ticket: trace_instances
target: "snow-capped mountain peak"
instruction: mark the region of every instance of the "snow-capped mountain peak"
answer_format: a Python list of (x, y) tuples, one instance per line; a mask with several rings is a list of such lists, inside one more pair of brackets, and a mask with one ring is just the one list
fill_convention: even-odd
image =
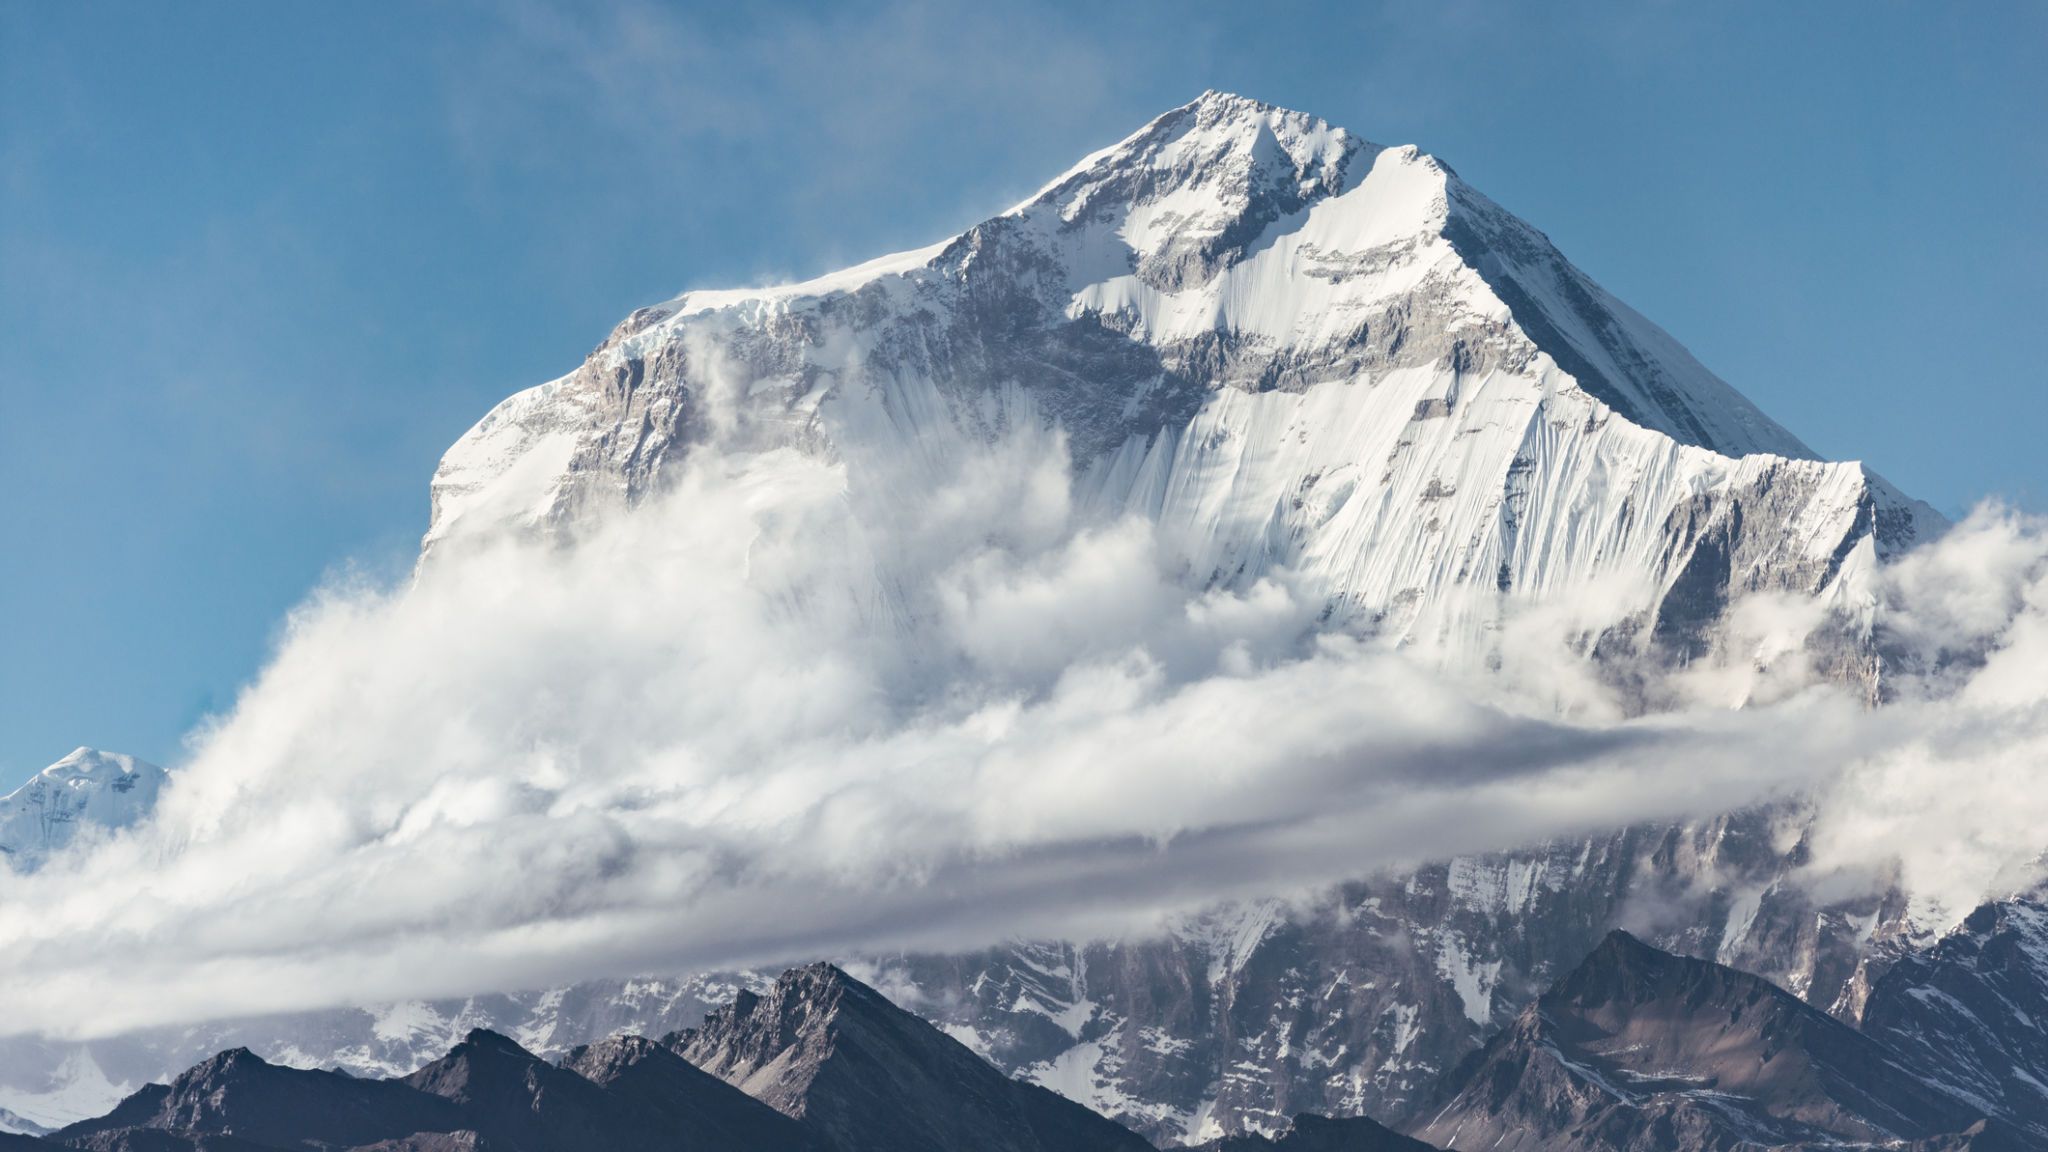
[(1353, 162), (1380, 149), (1314, 117), (1214, 91), (1163, 115), (1119, 143), (1090, 156), (1005, 216), (1029, 216), (1050, 210), (1068, 227), (1110, 224), (1137, 258), (1138, 271), (1148, 282), (1172, 284), (1201, 279), (1253, 241), (1275, 220), (1342, 191)]
[(0, 800), (0, 858), (19, 871), (31, 870), (76, 839), (82, 825), (115, 830), (133, 825), (151, 812), (167, 775), (163, 769), (132, 756), (79, 747)]
[[(1675, 341), (1576, 271), (1543, 235), (1465, 183), (1448, 165), (1413, 145), (1383, 148), (1314, 117), (1214, 90), (1160, 117), (1118, 144), (1089, 157), (1009, 215), (1054, 211), (1069, 230), (1106, 224), (1130, 250), (1134, 281), (1161, 293), (1201, 286), (1220, 271), (1262, 255), (1269, 240), (1276, 250), (1256, 275), (1241, 276), (1228, 295), (1230, 306), (1256, 295), (1262, 317), (1231, 306), (1223, 327), (1308, 344), (1350, 337), (1349, 331), (1297, 327), (1292, 333), (1246, 319), (1302, 318), (1300, 293), (1272, 291), (1282, 278), (1358, 279), (1367, 290), (1340, 297), (1360, 305), (1391, 285), (1358, 276), (1359, 266), (1400, 263), (1425, 274), (1434, 263), (1461, 264), (1479, 281), (1454, 284), (1475, 312), (1508, 319), (1570, 372), (1582, 387), (1630, 420), (1687, 442), (1735, 456), (1758, 452), (1812, 459), (1814, 452), (1695, 362)], [(1192, 336), (1191, 324), (1216, 319), (1199, 308), (1179, 308), (1169, 338)], [(1305, 314), (1328, 319), (1332, 310), (1310, 308)]]
[(1311, 116), (1212, 91), (1082, 161), (1030, 200), (942, 243), (785, 288), (693, 292), (632, 314), (574, 373), (506, 400), (449, 451), (436, 475), (428, 551), (472, 534), (570, 528), (595, 508), (640, 501), (694, 448), (726, 434), (713, 410), (738, 396), (753, 448), (782, 445), (841, 458), (921, 459), (948, 437), (991, 438), (1025, 421), (1059, 426), (1073, 452), (1076, 503), (1106, 516), (1135, 516), (1155, 524), (1169, 563), (1198, 583), (1245, 586), (1284, 570), (1333, 627), (1431, 635), (1455, 648), (1484, 647), (1487, 624), (1470, 606), (1491, 596), (1543, 597), (1609, 580), (1647, 589), (1644, 637), (1687, 654), (1734, 596), (1766, 589), (1822, 594), (1854, 586), (1879, 558), (1941, 530), (1941, 518), (1853, 463), (1827, 463), (1564, 259), (1548, 241), (1416, 147), (1382, 148)]

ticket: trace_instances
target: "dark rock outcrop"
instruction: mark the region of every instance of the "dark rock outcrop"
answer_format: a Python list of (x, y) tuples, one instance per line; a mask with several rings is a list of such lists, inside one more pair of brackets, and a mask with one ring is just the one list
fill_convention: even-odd
[(816, 964), (786, 972), (766, 995), (745, 994), (700, 1026), (664, 1040), (681, 1057), (809, 1127), (838, 1152), (1093, 1152), (1148, 1152), (1150, 1146), (1135, 1134), (1083, 1106), (1040, 1087), (1012, 1080), (966, 1047), (830, 964)]
[(562, 1067), (596, 1084), (659, 1129), (697, 1134), (703, 1148), (782, 1148), (812, 1150), (822, 1148), (798, 1122), (704, 1072), (653, 1040), (637, 1036), (623, 1036), (575, 1049), (562, 1061)]
[(366, 1079), (272, 1065), (243, 1048), (220, 1053), (164, 1085), (141, 1088), (104, 1117), (71, 1126), (48, 1138), (0, 1138), (0, 1150), (70, 1147), (106, 1152), (606, 1152), (943, 1152), (1150, 1152), (1150, 1146), (1125, 1128), (1043, 1088), (1016, 1082), (932, 1026), (827, 964), (787, 972), (767, 997), (750, 996), (666, 1044), (628, 1035), (576, 1049), (553, 1065), (504, 1035), (478, 1028), (441, 1058), (400, 1079)]
[(194, 1066), (167, 1085), (144, 1086), (103, 1117), (66, 1127), (54, 1135), (61, 1142), (126, 1129), (194, 1134), (229, 1134), (258, 1145), (283, 1148), (360, 1146), (427, 1131), (448, 1131), (463, 1127), (458, 1110), (445, 1101), (417, 1093), (402, 1083), (354, 1078), (338, 1073), (272, 1065), (245, 1049), (233, 1049)]
[(578, 1051), (574, 1068), (551, 1065), (502, 1035), (477, 1029), (445, 1056), (401, 1080), (376, 1080), (271, 1065), (243, 1048), (220, 1053), (167, 1084), (145, 1086), (103, 1117), (72, 1126), (22, 1148), (73, 1147), (105, 1152), (285, 1152), (352, 1149), (366, 1152), (678, 1152), (741, 1148), (763, 1152), (816, 1152), (818, 1145), (799, 1125), (642, 1038), (623, 1038)]

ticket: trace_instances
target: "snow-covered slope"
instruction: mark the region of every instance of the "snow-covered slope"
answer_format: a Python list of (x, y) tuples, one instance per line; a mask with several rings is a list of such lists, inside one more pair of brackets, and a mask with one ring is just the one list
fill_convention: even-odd
[(20, 788), (0, 799), (0, 854), (16, 871), (29, 871), (72, 842), (82, 828), (120, 829), (132, 825), (152, 811), (166, 776), (165, 770), (131, 756), (81, 747), (46, 769)]
[(428, 554), (471, 535), (513, 528), (570, 529), (593, 507), (639, 500), (698, 442), (733, 438), (849, 457), (907, 458), (954, 430), (991, 438), (1020, 420), (1059, 424), (1071, 442), (1081, 499), (1101, 513), (1145, 516), (1193, 580), (1240, 587), (1283, 567), (1324, 603), (1333, 624), (1470, 639), (1494, 593), (1543, 597), (1618, 578), (1642, 586), (1650, 638), (1686, 650), (1732, 594), (1757, 589), (1840, 591), (1878, 558), (1940, 531), (1941, 519), (1855, 463), (1827, 463), (1573, 267), (1541, 236), (1414, 147), (1383, 148), (1302, 114), (1212, 92), (1087, 159), (1028, 201), (947, 242), (795, 286), (688, 294), (633, 314), (573, 373), (501, 403), (447, 453), (435, 478)]

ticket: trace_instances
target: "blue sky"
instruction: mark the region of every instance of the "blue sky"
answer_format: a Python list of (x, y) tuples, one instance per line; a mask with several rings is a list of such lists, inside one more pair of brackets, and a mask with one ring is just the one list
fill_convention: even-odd
[(297, 601), (336, 572), (402, 573), (426, 518), (426, 484), (440, 451), (502, 395), (568, 370), (628, 310), (690, 288), (795, 277), (937, 239), (1003, 208), (1079, 157), (1212, 86), (1311, 111), (1382, 143), (1418, 143), (1549, 234), (1574, 260), (1827, 455), (1861, 458), (1951, 514), (1990, 494), (2048, 511), (2048, 377), (2039, 347), (2048, 263), (2048, 8), (2037, 4), (1261, 4), (824, 5), (94, 3), (0, 4), (0, 744), (0, 783), (11, 783), (82, 742), (176, 763), (183, 733), (233, 701)]

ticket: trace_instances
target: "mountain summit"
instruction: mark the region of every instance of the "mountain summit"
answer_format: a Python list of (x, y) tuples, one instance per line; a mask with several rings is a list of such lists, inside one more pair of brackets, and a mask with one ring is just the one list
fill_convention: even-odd
[[(479, 533), (571, 530), (596, 508), (643, 499), (697, 446), (789, 446), (842, 459), (921, 459), (949, 437), (991, 439), (1018, 425), (1059, 426), (1073, 449), (1076, 500), (1091, 510), (1149, 518), (1180, 569), (1201, 584), (1244, 587), (1282, 568), (1323, 605), (1330, 625), (1405, 633), (1431, 625), (1473, 640), (1484, 623), (1463, 619), (1474, 593), (1538, 598), (1618, 577), (1646, 588), (1642, 636), (1689, 656), (1733, 595), (1765, 589), (1831, 595), (1855, 587), (1878, 559), (1940, 531), (1942, 519), (1856, 463), (1827, 463), (1566, 260), (1546, 239), (1415, 147), (1382, 147), (1304, 114), (1212, 91), (1085, 159), (1029, 200), (942, 243), (792, 286), (692, 293), (634, 313), (573, 373), (504, 401), (450, 449), (436, 474), (428, 554)], [(740, 412), (713, 415), (732, 396)]]
[(129, 827), (150, 814), (168, 775), (163, 769), (132, 756), (81, 747), (45, 769), (11, 793), (0, 797), (0, 858), (19, 871), (30, 871), (67, 846), (83, 831), (101, 832)]

